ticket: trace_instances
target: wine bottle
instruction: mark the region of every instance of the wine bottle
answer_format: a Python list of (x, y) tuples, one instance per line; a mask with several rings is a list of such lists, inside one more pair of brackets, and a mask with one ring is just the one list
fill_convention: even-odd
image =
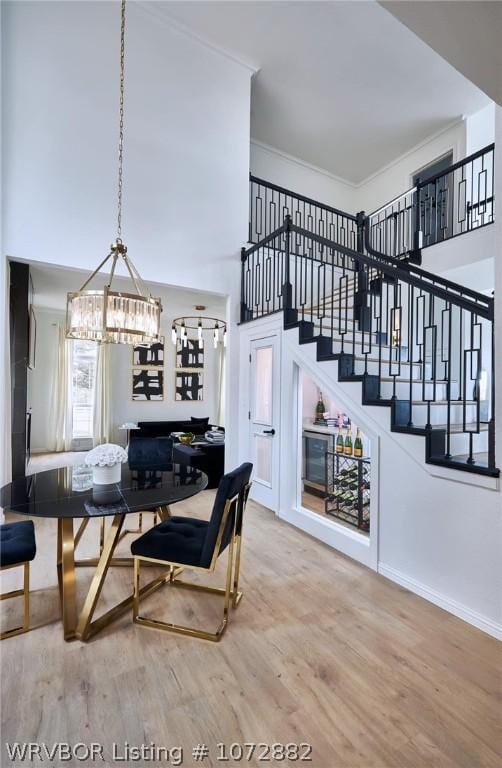
[(341, 454), (344, 452), (344, 441), (341, 429), (339, 429), (336, 441), (336, 453)]
[(352, 456), (353, 452), (352, 440), (350, 431), (347, 428), (347, 431), (344, 443), (344, 454), (348, 456)]
[(319, 399), (316, 406), (315, 417), (317, 422), (324, 422), (325, 407), (322, 396), (322, 391), (319, 394)]
[(354, 457), (359, 458), (361, 458), (363, 454), (363, 447), (360, 430), (361, 429), (357, 428), (355, 441), (354, 444)]

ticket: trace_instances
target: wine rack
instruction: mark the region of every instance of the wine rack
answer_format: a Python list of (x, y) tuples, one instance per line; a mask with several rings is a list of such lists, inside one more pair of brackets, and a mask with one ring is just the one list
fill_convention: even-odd
[(326, 489), (325, 508), (326, 514), (331, 515), (364, 531), (369, 532), (370, 526), (370, 460), (366, 458), (358, 458), (329, 451), (326, 454)]

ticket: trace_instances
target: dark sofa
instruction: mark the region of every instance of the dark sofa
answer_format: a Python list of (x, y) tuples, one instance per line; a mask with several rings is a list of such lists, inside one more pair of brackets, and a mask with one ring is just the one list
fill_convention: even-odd
[(203, 448), (179, 445), (173, 445), (173, 440), (170, 436), (172, 432), (190, 432), (199, 437), (203, 437), (205, 433), (210, 427), (209, 418), (201, 419), (194, 418), (187, 421), (150, 421), (138, 422), (139, 429), (130, 431), (129, 460), (131, 467), (139, 468), (162, 469), (165, 463), (173, 461), (181, 465), (198, 469), (208, 474), (208, 488), (216, 488), (224, 472), (224, 444), (205, 445)]
[(131, 441), (134, 440), (147, 437), (169, 437), (172, 432), (191, 432), (196, 435), (203, 435), (211, 425), (208, 418), (199, 419), (198, 417), (193, 419), (174, 421), (142, 421), (138, 422), (139, 429), (131, 431), (130, 436)]

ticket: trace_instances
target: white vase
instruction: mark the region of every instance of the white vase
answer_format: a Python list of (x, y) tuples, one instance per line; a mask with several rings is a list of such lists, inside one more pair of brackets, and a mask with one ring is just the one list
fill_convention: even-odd
[(93, 483), (96, 485), (106, 485), (120, 482), (121, 476), (121, 464), (119, 463), (112, 466), (93, 466)]

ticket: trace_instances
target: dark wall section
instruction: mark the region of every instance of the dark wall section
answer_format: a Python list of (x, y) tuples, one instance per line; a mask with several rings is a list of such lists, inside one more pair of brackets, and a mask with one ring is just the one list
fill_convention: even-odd
[(28, 382), (27, 371), (29, 348), (29, 265), (15, 262), (10, 262), (10, 344), (11, 366), (11, 420), (12, 442), (12, 478), (16, 479), (25, 475), (26, 465), (27, 431), (27, 386)]

